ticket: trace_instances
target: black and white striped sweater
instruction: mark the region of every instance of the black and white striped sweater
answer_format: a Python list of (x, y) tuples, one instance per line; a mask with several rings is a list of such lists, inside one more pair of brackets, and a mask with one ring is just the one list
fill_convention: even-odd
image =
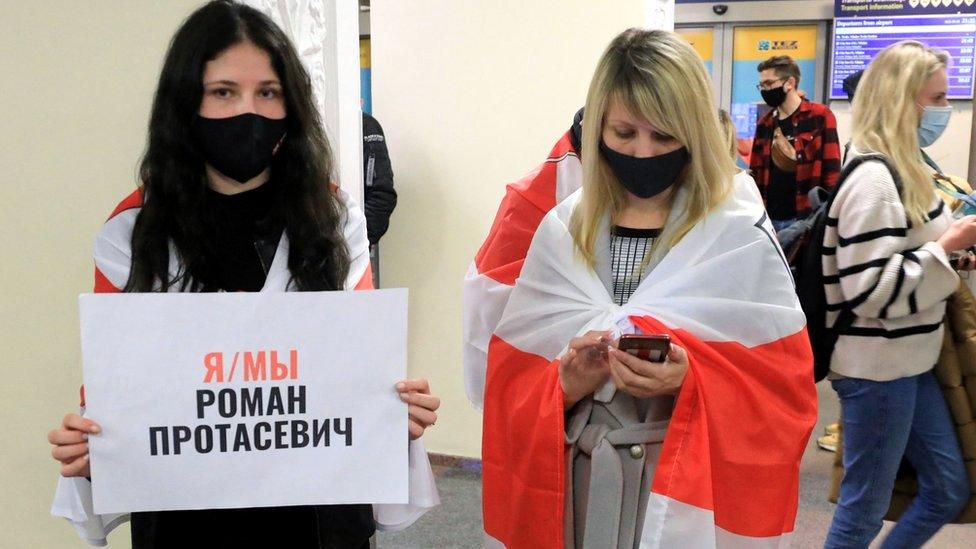
[[(927, 221), (922, 226), (910, 226), (891, 173), (881, 162), (866, 162), (854, 170), (839, 192), (830, 210), (824, 240), (823, 266), (828, 307), (827, 323), (831, 327), (837, 319), (839, 306), (853, 307), (856, 318), (852, 326), (842, 331), (831, 358), (831, 372), (836, 375), (880, 381), (886, 381), (920, 374), (932, 368), (938, 359), (943, 336), (942, 328), (946, 299), (958, 287), (959, 277), (949, 264), (946, 252), (936, 241), (952, 223), (952, 217), (940, 198), (934, 194)], [(850, 158), (859, 154), (852, 148)]]

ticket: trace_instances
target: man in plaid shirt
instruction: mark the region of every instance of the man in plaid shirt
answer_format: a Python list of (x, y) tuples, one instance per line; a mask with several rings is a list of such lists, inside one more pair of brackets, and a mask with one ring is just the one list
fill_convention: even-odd
[(837, 182), (841, 166), (841, 153), (834, 114), (824, 105), (810, 101), (801, 96), (798, 90), (800, 75), (799, 67), (788, 55), (770, 57), (758, 65), (760, 80), (758, 87), (765, 102), (773, 109), (758, 120), (750, 161), (750, 169), (763, 197), (775, 230), (780, 231), (809, 213), (808, 191), (816, 186), (830, 188)]

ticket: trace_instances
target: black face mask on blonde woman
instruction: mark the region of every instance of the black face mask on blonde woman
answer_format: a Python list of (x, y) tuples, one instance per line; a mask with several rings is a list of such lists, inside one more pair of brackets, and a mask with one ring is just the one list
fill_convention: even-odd
[(650, 157), (640, 158), (623, 154), (613, 150), (601, 138), (600, 145), (600, 150), (615, 176), (628, 191), (638, 197), (644, 199), (653, 197), (665, 191), (673, 185), (687, 164), (689, 157), (686, 147), (682, 147), (670, 152)]

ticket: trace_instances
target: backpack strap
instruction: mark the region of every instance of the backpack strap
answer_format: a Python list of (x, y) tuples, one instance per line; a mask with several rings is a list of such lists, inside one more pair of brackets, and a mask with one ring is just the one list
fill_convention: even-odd
[[(879, 153), (869, 153), (853, 157), (843, 168), (837, 182), (824, 206), (827, 210), (823, 213), (827, 216), (842, 185), (854, 171), (858, 167), (867, 162), (879, 162), (885, 165), (891, 175), (897, 191), (901, 196), (902, 190), (901, 181), (897, 173), (886, 156)], [(851, 308), (845, 307), (840, 310), (834, 325), (829, 330), (833, 339), (842, 334), (852, 327), (857, 317)]]
[(834, 195), (840, 186), (842, 181), (846, 180), (851, 173), (858, 167), (864, 163), (873, 161), (882, 163), (888, 170), (891, 175), (896, 188), (900, 196), (903, 188), (901, 180), (897, 172), (886, 155), (878, 153), (867, 153), (852, 158), (843, 168), (834, 189)]
[(920, 151), (923, 161), (937, 173), (937, 174), (942, 175), (942, 171), (933, 159), (921, 148)]
[(848, 329), (852, 327), (857, 317), (857, 316), (853, 311), (853, 309), (847, 308), (841, 309), (837, 318), (833, 326), (830, 328), (836, 336), (842, 335), (848, 331)]

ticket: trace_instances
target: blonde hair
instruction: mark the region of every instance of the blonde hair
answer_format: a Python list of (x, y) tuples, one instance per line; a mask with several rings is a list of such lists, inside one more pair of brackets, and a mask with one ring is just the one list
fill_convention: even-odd
[(675, 184), (671, 194), (672, 206), (680, 188), (687, 195), (682, 212), (671, 211), (666, 229), (655, 246), (654, 256), (660, 257), (681, 240), (687, 233), (728, 195), (736, 169), (722, 136), (710, 81), (700, 58), (687, 42), (671, 32), (631, 28), (616, 36), (600, 58), (588, 91), (583, 120), (582, 151), (583, 174), (582, 196), (572, 215), (569, 229), (578, 253), (591, 269), (596, 263), (595, 244), (605, 216), (613, 220), (626, 204), (625, 191), (598, 150), (605, 116), (611, 103), (616, 101), (633, 115), (643, 118), (661, 132), (672, 136), (687, 149), (690, 159)]
[(931, 176), (921, 156), (917, 132), (920, 121), (916, 106), (919, 93), (933, 74), (947, 68), (949, 59), (947, 53), (935, 50), (915, 41), (902, 41), (883, 49), (869, 65), (858, 85), (853, 104), (852, 145), (861, 152), (875, 152), (883, 154), (890, 160), (902, 184), (901, 199), (909, 219), (914, 226), (925, 223), (928, 209), (935, 195)]
[(728, 112), (723, 109), (719, 109), (719, 120), (723, 133), (731, 158), (735, 161), (738, 157), (738, 142), (736, 129), (733, 121)]

